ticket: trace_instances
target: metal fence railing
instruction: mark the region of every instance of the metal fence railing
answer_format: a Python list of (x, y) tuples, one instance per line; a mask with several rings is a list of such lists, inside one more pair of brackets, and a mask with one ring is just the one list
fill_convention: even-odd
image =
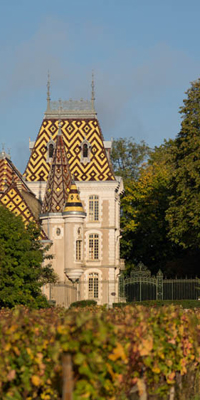
[(159, 300), (172, 300), (197, 299), (200, 295), (199, 280), (197, 277), (193, 279), (170, 279), (164, 278), (163, 273), (159, 270), (156, 276), (151, 276), (151, 272), (141, 263), (140, 263), (137, 268), (132, 271), (130, 277), (126, 278), (120, 276), (119, 285), (119, 296), (125, 297), (127, 301)]

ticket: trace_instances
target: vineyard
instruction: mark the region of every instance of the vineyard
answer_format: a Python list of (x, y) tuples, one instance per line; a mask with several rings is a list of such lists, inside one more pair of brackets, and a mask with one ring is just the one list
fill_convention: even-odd
[(199, 391), (200, 353), (200, 310), (184, 310), (180, 307), (166, 306), (158, 308), (138, 306), (128, 306), (120, 309), (116, 308), (107, 310), (103, 307), (89, 307), (85, 309), (75, 309), (69, 310), (53, 308), (45, 310), (33, 311), (23, 308), (19, 308), (12, 310), (0, 310), (0, 400), (62, 399), (62, 359), (65, 354), (71, 355), (73, 370), (73, 400), (106, 400), (124, 400), (134, 398), (132, 394), (137, 387), (139, 397), (148, 392), (148, 399), (193, 399)]

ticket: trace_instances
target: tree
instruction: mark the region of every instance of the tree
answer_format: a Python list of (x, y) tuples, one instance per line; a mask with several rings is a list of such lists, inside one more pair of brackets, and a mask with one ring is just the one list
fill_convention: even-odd
[(184, 106), (180, 108), (180, 112), (182, 119), (181, 129), (174, 143), (172, 154), (175, 168), (172, 176), (171, 189), (172, 194), (170, 198), (169, 208), (167, 212), (167, 220), (169, 224), (169, 236), (171, 240), (185, 248), (189, 248), (193, 249), (200, 248), (200, 78), (196, 81), (191, 83), (191, 88), (186, 92), (187, 98), (183, 101)]
[[(170, 241), (168, 237), (168, 224), (165, 218), (166, 212), (169, 206), (170, 184), (171, 175), (173, 172), (173, 164), (171, 160), (171, 150), (174, 142), (170, 140), (159, 147), (156, 147), (150, 154), (148, 162), (141, 167), (139, 171), (139, 175), (137, 180), (130, 180), (126, 187), (124, 198), (122, 200), (122, 213), (121, 222), (123, 234), (121, 245), (121, 252), (130, 267), (137, 264), (141, 261), (153, 272), (157, 272), (160, 267), (163, 272), (167, 272), (167, 265), (168, 261), (180, 256), (181, 250), (178, 245)], [(173, 275), (174, 269), (174, 265), (171, 272)]]
[(135, 179), (137, 178), (140, 165), (144, 162), (147, 157), (149, 153), (149, 148), (146, 143), (142, 140), (139, 144), (135, 143), (134, 138), (126, 139), (121, 138), (113, 141), (111, 157), (112, 162), (115, 174), (123, 177), (126, 182), (129, 179)]
[(20, 216), (16, 216), (7, 209), (0, 205), (0, 293), (0, 307), (12, 307), (18, 304), (22, 304), (34, 308), (47, 307), (48, 303), (46, 297), (42, 293), (41, 289), (44, 283), (56, 281), (56, 276), (50, 264), (43, 267), (42, 264), (45, 258), (51, 258), (51, 256), (47, 256), (48, 247), (43, 247), (40, 238), (40, 230), (35, 224), (30, 223), (26, 229)]

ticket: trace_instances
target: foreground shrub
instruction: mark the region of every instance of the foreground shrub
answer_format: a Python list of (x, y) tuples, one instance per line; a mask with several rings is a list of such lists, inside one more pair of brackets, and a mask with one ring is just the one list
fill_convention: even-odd
[(113, 303), (113, 307), (125, 307), (128, 305), (132, 306), (141, 305), (147, 307), (160, 307), (170, 305), (178, 306), (182, 306), (185, 310), (186, 309), (200, 308), (200, 301), (198, 300), (146, 300), (141, 302), (137, 301), (124, 303), (125, 302), (117, 303)]
[(79, 313), (78, 311), (68, 312), (62, 309), (52, 309), (36, 311), (29, 311), (20, 307), (13, 311), (2, 310), (0, 316), (0, 399), (4, 400), (25, 399), (62, 399), (62, 353), (66, 352), (72, 355), (75, 384), (74, 400), (83, 398), (96, 400), (115, 398), (115, 393), (119, 393), (121, 375), (126, 357), (123, 348), (118, 361), (109, 358), (110, 354), (117, 348), (118, 344), (114, 325), (105, 318), (103, 313), (100, 309), (95, 313), (90, 310)]
[(132, 387), (137, 384), (139, 389), (144, 383), (150, 395), (158, 394), (158, 398), (165, 399), (169, 392), (170, 388), (176, 385), (182, 386), (181, 399), (190, 400), (188, 396), (184, 398), (184, 391), (188, 382), (194, 387), (195, 379), (199, 387), (200, 359), (200, 311), (186, 310), (179, 307), (170, 306), (156, 307), (131, 306), (106, 310), (104, 307), (92, 306), (83, 309), (75, 308), (68, 310), (58, 308), (30, 311), (24, 308), (18, 308), (14, 310), (1, 310), (0, 315), (0, 400), (62, 399), (62, 357), (64, 353), (71, 354), (73, 366), (74, 380), (74, 387), (73, 400), (85, 400), (127, 400)]
[(98, 305), (96, 304), (98, 303), (94, 300), (80, 300), (82, 301), (78, 301), (71, 303), (70, 308), (77, 307), (85, 307)]

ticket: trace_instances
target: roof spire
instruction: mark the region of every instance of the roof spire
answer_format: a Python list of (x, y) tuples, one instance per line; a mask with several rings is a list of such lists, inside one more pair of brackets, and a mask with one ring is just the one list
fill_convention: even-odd
[(67, 156), (63, 139), (59, 120), (59, 127), (60, 133), (57, 134), (56, 144), (54, 149), (53, 158), (49, 175), (46, 187), (46, 191), (44, 197), (41, 214), (63, 212), (68, 196), (70, 190), (71, 184), (71, 174), (68, 163)]
[(91, 100), (92, 110), (95, 110), (94, 101), (95, 101), (95, 97), (94, 84), (94, 71), (92, 71), (92, 78), (91, 89), (92, 87), (91, 96)]
[(48, 70), (48, 74), (47, 89), (47, 111), (50, 111), (50, 74)]
[(58, 125), (58, 134), (56, 135), (61, 136), (62, 136), (61, 124), (61, 120), (59, 118)]

